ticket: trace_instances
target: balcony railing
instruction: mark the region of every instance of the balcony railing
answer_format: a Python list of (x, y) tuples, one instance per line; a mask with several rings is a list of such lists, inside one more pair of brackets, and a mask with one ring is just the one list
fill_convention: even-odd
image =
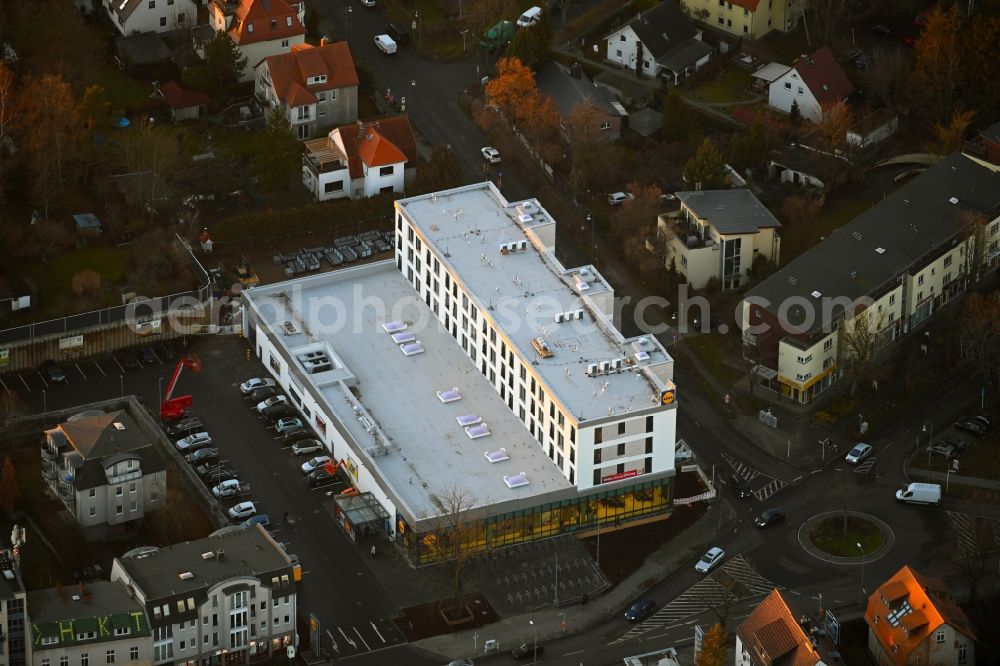
[(46, 443), (43, 443), (41, 447), (41, 456), (44, 461), (53, 461), (57, 460), (59, 455), (57, 450)]

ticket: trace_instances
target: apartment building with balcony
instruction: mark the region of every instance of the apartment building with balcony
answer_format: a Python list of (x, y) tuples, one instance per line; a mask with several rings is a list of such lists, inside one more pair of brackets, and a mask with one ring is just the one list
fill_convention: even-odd
[(780, 223), (748, 189), (677, 191), (676, 196), (681, 205), (679, 215), (658, 217), (658, 243), (662, 244), (666, 266), (684, 275), (689, 285), (696, 289), (704, 288), (712, 278), (716, 278), (723, 289), (736, 289), (746, 282), (748, 271), (759, 257), (777, 264), (780, 260)]
[(349, 197), (353, 199), (373, 196), (387, 192), (404, 193), (407, 185), (412, 185), (416, 177), (417, 163), (416, 141), (408, 116), (401, 115), (364, 123), (351, 124), (335, 128), (325, 137), (306, 141), (302, 165), (302, 181), (317, 201)]
[(996, 269), (1000, 252), (1000, 167), (955, 152), (910, 181), (749, 291), (741, 306), (740, 324), (745, 346), (757, 363), (761, 381), (779, 390), (782, 395), (805, 405), (841, 377), (860, 347), (872, 356), (921, 324), (975, 282)]
[(41, 443), (42, 475), (45, 484), (75, 518), (88, 538), (98, 538), (126, 532), (135, 528), (147, 512), (160, 506), (166, 499), (166, 462), (154, 443), (158, 433), (154, 428), (144, 427), (124, 409), (105, 413), (93, 411), (83, 412), (45, 432)]
[(0, 666), (24, 666), (28, 662), (26, 632), (28, 621), (26, 614), (26, 591), (20, 575), (20, 544), (13, 548), (0, 550)]
[[(204, 39), (209, 39), (219, 32), (224, 32), (233, 42), (247, 60), (246, 65), (239, 78), (240, 82), (254, 79), (256, 66), (267, 57), (290, 52), (296, 46), (305, 42), (305, 0), (210, 0), (208, 4), (209, 22), (213, 32), (204, 34)], [(196, 41), (196, 49), (201, 57), (205, 57), (205, 41)]]
[(682, 0), (683, 7), (689, 14), (698, 18), (713, 28), (742, 38), (759, 39), (773, 30), (788, 32), (796, 26), (801, 15), (801, 5), (793, 0)]
[(328, 43), (324, 38), (318, 48), (305, 43), (295, 47), (288, 53), (266, 57), (255, 66), (255, 95), (264, 108), (280, 108), (288, 118), (299, 140), (305, 140), (325, 133), (331, 128), (356, 121), (358, 112), (357, 93), (359, 80), (347, 41)]
[(162, 547), (137, 548), (114, 560), (110, 577), (112, 582), (123, 586), (139, 605), (148, 620), (152, 635), (152, 658), (145, 663), (162, 664), (240, 664), (279, 658), (285, 661), (287, 648), (296, 644), (296, 575), (291, 559), (260, 524), (246, 529), (238, 526), (224, 528), (203, 539)]
[(116, 665), (147, 665), (152, 663), (153, 649), (151, 629), (143, 607), (122, 583), (117, 581), (100, 581), (80, 584), (79, 588), (50, 588), (27, 592), (27, 611), (31, 621), (27, 663), (33, 666), (87, 666), (91, 664)]

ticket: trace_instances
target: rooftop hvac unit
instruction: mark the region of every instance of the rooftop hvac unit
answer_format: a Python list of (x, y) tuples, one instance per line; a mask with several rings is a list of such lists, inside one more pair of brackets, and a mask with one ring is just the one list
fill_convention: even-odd
[(565, 313), (558, 313), (554, 315), (554, 321), (557, 323), (561, 323), (564, 321), (565, 317)]
[(622, 368), (623, 364), (623, 360), (619, 358), (620, 359), (615, 359), (612, 361), (612, 365), (615, 370), (619, 370)]
[(598, 372), (598, 363), (590, 363), (587, 367), (586, 374), (589, 376), (595, 376)]
[(610, 370), (611, 364), (609, 361), (604, 361), (600, 362), (600, 373), (605, 374)]
[(521, 240), (517, 242), (517, 249), (522, 250), (526, 250), (528, 244), (527, 240)]
[(582, 309), (576, 309), (572, 314), (574, 319), (578, 320), (582, 320), (584, 315), (584, 310)]

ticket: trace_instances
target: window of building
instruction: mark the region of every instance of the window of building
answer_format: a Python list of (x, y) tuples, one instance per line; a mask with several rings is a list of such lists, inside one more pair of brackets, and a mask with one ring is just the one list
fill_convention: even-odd
[(625, 456), (625, 444), (623, 443), (617, 445), (617, 449), (616, 454), (619, 457)]
[(724, 25), (725, 23), (724, 18), (722, 17), (718, 17), (718, 22), (720, 25)]
[(935, 634), (935, 639), (936, 643), (944, 643), (946, 639), (946, 633), (944, 630), (940, 630)]
[(391, 166), (384, 166), (380, 168), (379, 175), (384, 177), (385, 176), (389, 176), (393, 175), (394, 171), (394, 166), (390, 165)]
[(890, 295), (889, 304), (891, 305), (895, 303), (896, 297), (895, 293), (894, 293)]
[(80, 666), (89, 666), (89, 654), (87, 653), (81, 653), (80, 658)]
[(94, 507), (90, 507), (89, 512), (89, 516), (93, 517), (96, 516), (96, 508)]
[(833, 348), (832, 347), (833, 343), (833, 338), (826, 340), (824, 344), (824, 351), (828, 351)]
[(957, 662), (959, 664), (967, 664), (967, 646), (963, 644), (958, 647)]
[(797, 89), (797, 93), (800, 95), (804, 94), (804, 90), (802, 86), (798, 86)]
[(602, 455), (602, 449), (594, 449), (594, 464), (599, 464), (601, 463)]
[(115, 664), (116, 658), (114, 648), (106, 651), (106, 664)]
[(130, 627), (118, 627), (114, 629), (114, 636), (125, 636), (129, 635), (130, 631)]
[(122, 515), (123, 513), (123, 506), (121, 505), (117, 505), (116, 508), (116, 514), (118, 515)]
[(732, 21), (731, 19), (727, 19), (727, 27), (732, 27)]
[(626, 37), (623, 33), (621, 36), (620, 34), (620, 41), (624, 42), (626, 41)]
[(624, 435), (626, 430), (626, 425), (624, 421), (618, 423), (617, 432), (618, 435)]
[(123, 496), (123, 487), (119, 486), (115, 488), (115, 497), (119, 497)]
[(791, 86), (792, 87), (790, 82), (786, 82), (785, 81), (784, 86), (786, 90), (791, 90)]
[(340, 192), (344, 190), (344, 181), (335, 181), (333, 182), (328, 182), (324, 184), (324, 193)]
[(744, 12), (744, 17), (749, 17), (749, 10), (745, 8), (744, 7), (743, 14)]
[(154, 9), (155, 7), (155, 0), (149, 0), (148, 3), (148, 8), (150, 9)]
[(602, 444), (602, 435), (603, 431), (600, 427), (594, 428), (594, 444)]
[(50, 666), (50, 662), (51, 663), (49, 658), (42, 658), (41, 661), (41, 666)]
[(603, 121), (600, 127), (601, 130), (606, 130), (611, 129), (611, 122), (609, 121)]
[(742, 29), (744, 34), (748, 34), (749, 32), (748, 28), (745, 24)]
[(167, 24), (167, 22), (166, 17), (160, 17), (159, 21), (159, 25), (164, 28)]
[(918, 276), (918, 285), (923, 285), (924, 283), (924, 275), (922, 274)]
[(185, 640), (181, 640), (179, 643), (179, 650), (183, 650), (186, 649), (186, 642)]

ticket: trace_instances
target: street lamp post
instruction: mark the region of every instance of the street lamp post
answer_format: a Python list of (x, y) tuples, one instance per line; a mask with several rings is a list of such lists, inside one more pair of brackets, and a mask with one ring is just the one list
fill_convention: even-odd
[(865, 561), (866, 555), (864, 550), (859, 541), (856, 544), (862, 554), (861, 583), (861, 598), (863, 601), (865, 591), (864, 586)]
[(532, 627), (533, 635), (532, 662), (533, 666), (537, 666), (537, 628), (534, 623), (533, 619), (529, 619), (529, 623)]
[[(158, 384), (158, 405), (162, 405), (163, 400), (162, 393), (162, 385), (164, 377), (160, 376)], [(162, 419), (162, 410), (161, 412), (161, 421)]]
[(121, 397), (123, 400), (124, 396), (124, 375), (120, 373), (120, 381)]
[[(931, 459), (931, 446), (933, 442), (933, 423), (930, 421), (924, 421), (922, 427), (922, 432), (929, 434), (927, 445), (928, 459), (928, 465), (930, 465)], [(919, 447), (919, 434), (918, 436), (918, 449)]]
[(590, 226), (591, 234), (591, 240), (590, 244), (591, 254), (591, 264), (594, 260), (594, 245), (595, 241), (594, 234), (594, 222), (592, 214), (588, 210), (587, 217), (587, 221)]
[(350, 16), (353, 11), (352, 6), (348, 5), (345, 9), (345, 28), (344, 37), (345, 41), (348, 41), (349, 27), (349, 22)]
[(419, 10), (415, 10), (411, 28), (413, 30), (418, 30), (418, 47), (422, 45), (422, 23), (420, 20)]
[(47, 412), (47, 401), (46, 390), (42, 388), (43, 406), (43, 413)]

